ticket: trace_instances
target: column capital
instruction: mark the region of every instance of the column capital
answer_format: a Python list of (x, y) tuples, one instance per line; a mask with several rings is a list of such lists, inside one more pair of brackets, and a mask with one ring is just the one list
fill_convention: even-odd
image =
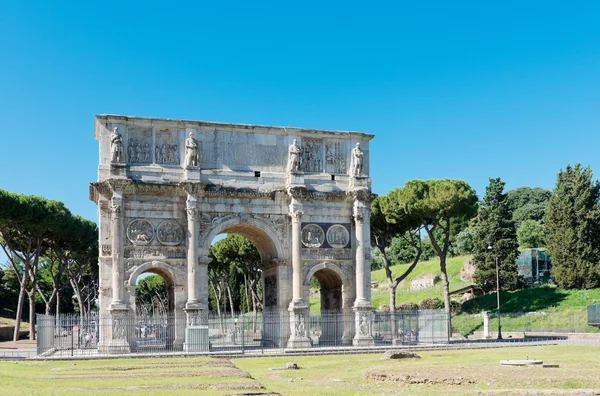
[(112, 203), (110, 207), (110, 210), (111, 218), (116, 219), (121, 218), (122, 210), (122, 206), (119, 204)]
[(292, 219), (293, 222), (300, 222), (301, 220), (302, 215), (304, 214), (303, 210), (303, 206), (299, 201), (294, 198), (292, 198), (292, 200), (289, 206), (289, 214)]
[(187, 206), (186, 209), (188, 220), (194, 221), (198, 221), (199, 219), (199, 210), (195, 207), (193, 207)]
[(362, 224), (368, 214), (369, 208), (365, 202), (360, 200), (356, 200), (354, 201), (353, 210), (353, 216), (356, 222)]

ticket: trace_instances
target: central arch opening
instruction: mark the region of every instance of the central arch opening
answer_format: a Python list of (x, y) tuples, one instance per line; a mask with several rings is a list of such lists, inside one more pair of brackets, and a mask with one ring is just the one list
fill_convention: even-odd
[(171, 274), (163, 268), (155, 267), (149, 267), (141, 272), (134, 281), (135, 287), (134, 300), (136, 313), (134, 331), (135, 343), (137, 350), (164, 349), (169, 350), (173, 349), (175, 318), (175, 286)]
[(342, 290), (343, 282), (340, 276), (333, 270), (329, 268), (322, 268), (315, 272), (310, 280), (310, 284), (314, 291), (314, 286), (318, 285), (318, 291), (320, 303), (320, 314), (314, 315), (311, 321), (311, 335), (313, 342), (323, 346), (328, 346), (341, 345), (344, 332), (344, 323)]
[(272, 263), (280, 256), (281, 248), (274, 240), (273, 235), (263, 229), (260, 224), (251, 224), (247, 222), (238, 222), (234, 221), (209, 235), (213, 238), (207, 255), (211, 260), (208, 269), (209, 293), (209, 326), (210, 342), (213, 347), (239, 347), (241, 343), (246, 348), (259, 348), (265, 345), (267, 339), (273, 340), (279, 337), (282, 321), (280, 317), (273, 318), (269, 311), (277, 308), (278, 300), (277, 283)]

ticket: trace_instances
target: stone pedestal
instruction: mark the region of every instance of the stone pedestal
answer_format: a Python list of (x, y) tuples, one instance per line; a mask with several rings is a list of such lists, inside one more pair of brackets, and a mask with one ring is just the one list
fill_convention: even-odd
[(302, 172), (297, 171), (295, 172), (289, 172), (287, 173), (286, 182), (286, 189), (289, 191), (294, 189), (295, 188), (300, 188), (305, 189), (304, 177), (304, 173)]
[(487, 339), (491, 338), (490, 331), (490, 312), (482, 312), (482, 316), (484, 321), (483, 326), (483, 338)]
[(133, 322), (133, 317), (125, 306), (118, 308), (115, 306), (111, 306), (110, 313), (110, 334), (108, 334), (108, 340), (106, 340), (99, 346), (99, 352), (107, 354), (126, 354), (131, 353), (131, 346), (130, 342), (133, 342), (134, 335), (132, 332), (135, 325)]
[(289, 348), (307, 348), (311, 347), (311, 341), (309, 337), (309, 307), (306, 305), (296, 305), (292, 302), (289, 309), (291, 334), (287, 346)]
[(208, 323), (205, 310), (193, 307), (186, 307), (185, 311), (186, 313), (186, 320), (185, 341), (183, 345), (183, 350), (186, 352), (205, 352), (209, 351)]
[(368, 191), (369, 189), (369, 178), (364, 176), (351, 176), (349, 179), (349, 190), (363, 190)]
[(119, 178), (123, 179), (127, 178), (126, 171), (127, 167), (126, 163), (119, 162), (115, 162), (110, 164), (110, 177), (113, 178)]
[(201, 177), (201, 173), (199, 168), (186, 168), (184, 171), (184, 180), (189, 181), (195, 181), (199, 182)]
[(355, 321), (356, 333), (353, 342), (353, 346), (374, 346), (374, 339), (372, 335), (372, 307), (366, 307), (354, 306), (355, 316)]

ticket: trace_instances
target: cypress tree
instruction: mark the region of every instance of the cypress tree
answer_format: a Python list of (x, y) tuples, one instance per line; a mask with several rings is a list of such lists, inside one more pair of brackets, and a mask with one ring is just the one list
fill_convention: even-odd
[(496, 256), (498, 259), (500, 286), (500, 290), (510, 290), (515, 289), (520, 285), (515, 261), (519, 253), (515, 225), (504, 188), (505, 184), (500, 178), (490, 178), (483, 201), (479, 209), (474, 236), (474, 264), (476, 268), (474, 278), (477, 284), (485, 291), (496, 290)]
[(600, 208), (599, 204), (600, 192), (600, 184), (592, 180), (592, 171), (588, 166), (584, 169), (577, 163), (573, 168), (569, 164), (563, 172), (562, 168), (557, 176), (557, 182), (549, 201), (545, 216), (545, 221), (548, 233), (547, 248), (552, 260), (552, 278), (559, 287), (570, 289), (581, 288), (594, 288), (600, 286)]

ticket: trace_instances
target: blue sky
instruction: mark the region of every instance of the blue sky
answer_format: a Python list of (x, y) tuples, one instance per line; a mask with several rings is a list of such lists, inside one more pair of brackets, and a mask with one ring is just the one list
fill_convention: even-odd
[(93, 115), (106, 113), (363, 131), (376, 134), (371, 146), (371, 171), (374, 192), (381, 194), (414, 178), (457, 178), (467, 180), (482, 197), (488, 177), (503, 177), (509, 189), (524, 185), (552, 188), (557, 171), (568, 163), (589, 164), (600, 177), (600, 3), (592, 1), (502, 1), (324, 2), (263, 1), (179, 2), (18, 2), (0, 1), (0, 188), (64, 201), (73, 212), (96, 221), (96, 206), (88, 200), (87, 184), (95, 180), (99, 149), (93, 138)]

